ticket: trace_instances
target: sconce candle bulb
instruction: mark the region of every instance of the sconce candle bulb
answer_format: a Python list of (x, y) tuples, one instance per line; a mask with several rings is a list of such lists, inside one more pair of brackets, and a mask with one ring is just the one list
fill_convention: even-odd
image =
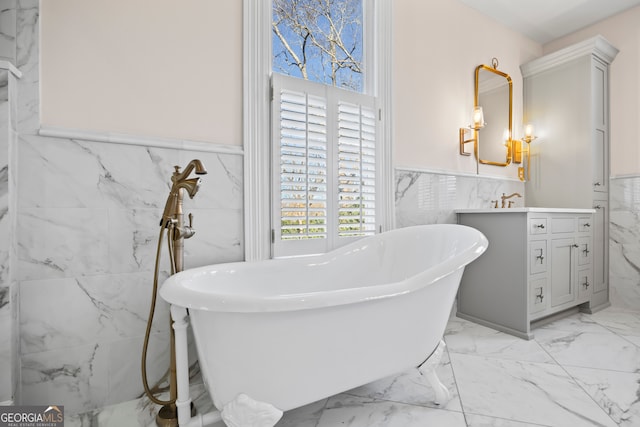
[(473, 112), (473, 124), (470, 128), (477, 130), (482, 128), (485, 124), (484, 119), (483, 110), (481, 106), (475, 106)]
[(534, 128), (532, 124), (527, 124), (525, 127), (525, 139), (529, 139), (533, 137), (533, 132)]

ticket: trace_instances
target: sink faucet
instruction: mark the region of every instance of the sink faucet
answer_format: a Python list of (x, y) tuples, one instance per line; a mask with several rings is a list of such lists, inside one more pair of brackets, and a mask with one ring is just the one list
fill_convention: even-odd
[[(516, 192), (506, 196), (504, 192), (501, 197), (501, 207), (504, 208), (505, 208), (505, 201), (515, 196), (519, 197), (523, 197), (518, 193)], [(508, 207), (511, 208), (513, 203), (515, 203), (513, 201), (509, 201), (508, 203)]]

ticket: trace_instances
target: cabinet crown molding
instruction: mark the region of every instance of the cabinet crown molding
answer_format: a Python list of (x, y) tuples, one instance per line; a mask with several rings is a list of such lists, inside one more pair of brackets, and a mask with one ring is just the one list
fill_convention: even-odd
[(531, 61), (521, 66), (522, 77), (526, 77), (537, 74), (553, 67), (587, 55), (593, 55), (597, 57), (608, 65), (614, 60), (619, 50), (602, 36), (598, 35), (579, 43), (570, 46), (544, 56)]

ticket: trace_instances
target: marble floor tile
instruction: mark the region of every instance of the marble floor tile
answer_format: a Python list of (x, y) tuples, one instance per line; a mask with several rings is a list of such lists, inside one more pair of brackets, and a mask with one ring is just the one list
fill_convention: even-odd
[(324, 399), (299, 408), (298, 408), (285, 412), (280, 420), (275, 427), (316, 427), (327, 403), (328, 399)]
[(101, 409), (69, 417), (65, 417), (65, 427), (92, 427), (96, 426), (103, 427), (129, 427), (148, 426), (154, 423), (155, 416), (157, 409), (145, 404), (145, 402), (138, 399), (115, 405), (108, 406)]
[(564, 366), (586, 367), (629, 372), (635, 372), (640, 370), (640, 348), (621, 337), (614, 334), (606, 334), (586, 332), (571, 332), (539, 329), (536, 333), (536, 340), (554, 359), (558, 363)]
[[(346, 392), (345, 394), (357, 396), (364, 398), (386, 400), (400, 402), (415, 405), (437, 408), (441, 407), (434, 402), (435, 397), (435, 393), (425, 377), (416, 369), (411, 369), (399, 374), (382, 379)], [(454, 411), (462, 411), (453, 373), (448, 355), (445, 351), (440, 364), (436, 370), (436, 372), (440, 380), (447, 388), (451, 395), (451, 399), (441, 408)]]
[(548, 425), (526, 423), (510, 420), (478, 415), (468, 414), (465, 416), (468, 427), (535, 427), (546, 426)]
[(332, 397), (327, 404), (326, 408), (323, 412), (317, 427), (334, 427), (338, 426), (353, 427), (416, 427), (433, 426), (466, 427), (464, 416), (461, 412), (450, 411), (381, 400), (356, 397), (342, 394)]
[(561, 426), (612, 426), (616, 425), (592, 399), (585, 399), (585, 393), (560, 366), (552, 364), (515, 361), (452, 353), (450, 356), (459, 391), (464, 413), (483, 415), (534, 424)]
[(563, 318), (541, 326), (534, 330), (534, 336), (537, 329), (550, 329), (571, 332), (579, 331), (580, 332), (605, 333), (606, 334), (612, 332), (603, 326), (594, 319), (592, 315), (581, 313), (576, 313), (576, 314)]
[(445, 340), (449, 353), (471, 354), (515, 360), (524, 360), (534, 362), (552, 362), (552, 359), (544, 349), (534, 340), (526, 340), (456, 317), (452, 317), (449, 321), (445, 335)]
[(576, 381), (600, 406), (613, 420), (621, 426), (640, 426), (640, 374), (583, 368), (567, 367), (567, 371)]
[(592, 316), (595, 321), (606, 328), (616, 333), (626, 335), (640, 336), (640, 311), (635, 311), (619, 309), (613, 309), (609, 308), (593, 314)]
[(623, 338), (629, 341), (639, 347), (640, 347), (640, 336), (630, 335), (621, 335)]

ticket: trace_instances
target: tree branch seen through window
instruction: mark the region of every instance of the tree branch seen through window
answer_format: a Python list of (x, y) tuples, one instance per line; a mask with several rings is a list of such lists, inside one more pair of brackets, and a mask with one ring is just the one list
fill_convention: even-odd
[(280, 73), (359, 92), (363, 91), (362, 78), (362, 39), (362, 0), (273, 0), (273, 17), (272, 21), (273, 39), (273, 69)]

